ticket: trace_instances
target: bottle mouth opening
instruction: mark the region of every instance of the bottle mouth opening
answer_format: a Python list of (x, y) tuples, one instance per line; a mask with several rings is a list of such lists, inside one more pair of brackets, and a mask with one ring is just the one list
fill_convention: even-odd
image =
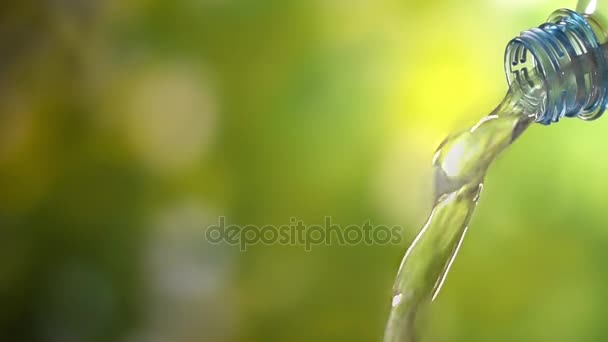
[(545, 75), (538, 57), (534, 54), (530, 48), (526, 46), (526, 43), (516, 38), (509, 43), (505, 56), (505, 68), (508, 82), (511, 87), (516, 86), (523, 90), (524, 94), (535, 88), (541, 87), (545, 87)]
[(531, 107), (538, 109), (535, 114), (537, 122), (544, 122), (547, 116), (546, 109), (546, 103), (547, 97), (544, 92), (548, 85), (545, 71), (543, 68), (543, 62), (534, 52), (533, 48), (529, 46), (525, 41), (515, 38), (508, 44), (505, 55), (505, 70), (508, 83), (512, 91), (516, 91), (521, 94), (522, 100)]

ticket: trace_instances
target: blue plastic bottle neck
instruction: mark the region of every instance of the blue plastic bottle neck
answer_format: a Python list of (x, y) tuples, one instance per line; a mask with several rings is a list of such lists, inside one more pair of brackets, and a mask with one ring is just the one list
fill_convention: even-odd
[(599, 117), (605, 109), (608, 99), (607, 67), (604, 54), (592, 29), (583, 16), (573, 11), (562, 9), (553, 13), (545, 24), (524, 32), (508, 44), (505, 54), (505, 70), (510, 87), (520, 87), (525, 94), (528, 89), (542, 87), (546, 98), (543, 108), (536, 121), (547, 125), (557, 121), (562, 117), (578, 117), (585, 120), (591, 120)]

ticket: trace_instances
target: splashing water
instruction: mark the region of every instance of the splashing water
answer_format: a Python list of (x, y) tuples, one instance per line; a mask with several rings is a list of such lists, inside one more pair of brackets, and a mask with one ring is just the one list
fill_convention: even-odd
[(417, 314), (436, 298), (467, 231), (469, 222), (479, 198), (487, 168), (498, 155), (523, 133), (539, 114), (543, 112), (546, 94), (543, 88), (538, 86), (525, 89), (512, 88), (499, 106), (489, 115), (483, 118), (469, 130), (447, 137), (439, 146), (433, 160), (434, 182), (434, 206), (426, 223), (416, 237), (407, 251), (400, 266), (393, 289), (392, 307), (385, 332), (384, 342), (412, 342), (417, 340), (415, 324)]

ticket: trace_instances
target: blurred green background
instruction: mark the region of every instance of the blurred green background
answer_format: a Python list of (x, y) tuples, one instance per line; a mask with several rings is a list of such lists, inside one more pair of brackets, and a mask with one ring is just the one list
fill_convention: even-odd
[[(489, 112), (504, 96), (503, 52), (507, 41), (525, 29), (540, 24), (555, 8), (576, 6), (574, 1), (481, 0), (464, 1), (328, 0), (290, 1), (268, 0), (171, 0), (6, 1), (0, 7), (0, 341), (380, 341), (388, 312), (392, 282), (407, 245), (426, 219), (431, 202), (430, 163), (435, 148), (449, 132), (467, 127)], [(460, 254), (424, 328), (425, 341), (608, 341), (608, 264), (608, 218), (606, 207), (608, 158), (601, 157), (608, 146), (608, 118), (589, 123), (571, 119), (549, 127), (535, 125), (490, 169), (485, 191)], [(403, 226), (407, 232), (402, 246), (316, 246), (308, 253), (302, 246), (256, 245), (243, 252), (232, 246), (208, 244), (204, 228), (217, 222), (219, 215), (234, 224), (287, 224), (292, 216), (313, 225), (329, 216), (339, 225), (372, 223)]]

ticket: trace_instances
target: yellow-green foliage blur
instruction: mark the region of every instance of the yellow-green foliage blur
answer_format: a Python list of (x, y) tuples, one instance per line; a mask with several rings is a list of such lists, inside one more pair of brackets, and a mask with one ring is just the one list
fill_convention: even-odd
[[(499, 103), (507, 88), (502, 66), (504, 45), (521, 31), (541, 23), (555, 8), (576, 6), (574, 1), (479, 0), (464, 1), (330, 0), (132, 0), (4, 1), (0, 6), (0, 341), (241, 342), (380, 341), (389, 309), (392, 283), (405, 249), (424, 222), (431, 206), (431, 157), (446, 134), (470, 126)], [(442, 291), (421, 327), (426, 342), (608, 341), (608, 156), (608, 117), (591, 123), (569, 118), (549, 127), (534, 125), (490, 169), (480, 203), (463, 246)], [(401, 244), (319, 244), (307, 250), (303, 244), (257, 243), (242, 251), (237, 245), (210, 243), (206, 231), (222, 219), (229, 225), (281, 225), (300, 220), (306, 225), (322, 224), (327, 216), (338, 226), (371, 224), (404, 227)]]

